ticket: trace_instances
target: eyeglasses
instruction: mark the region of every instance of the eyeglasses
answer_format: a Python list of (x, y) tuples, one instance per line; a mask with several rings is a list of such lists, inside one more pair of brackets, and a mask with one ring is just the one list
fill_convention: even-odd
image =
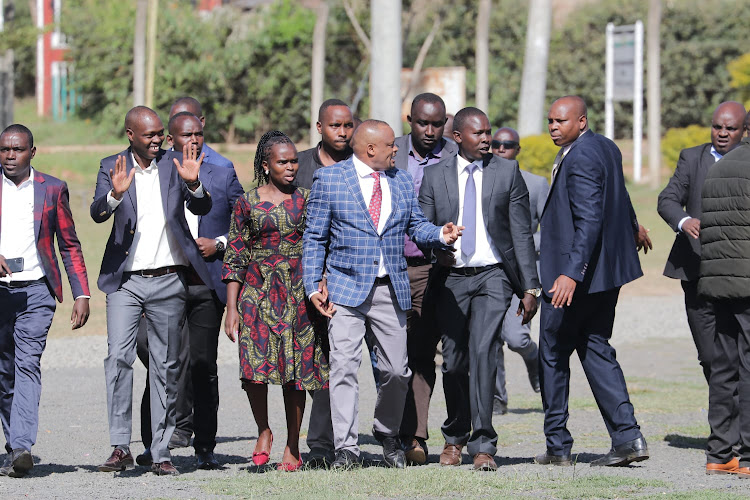
[(503, 149), (514, 149), (518, 147), (520, 143), (513, 141), (503, 141), (493, 140), (491, 143), (491, 148), (494, 149), (499, 149), (502, 145)]

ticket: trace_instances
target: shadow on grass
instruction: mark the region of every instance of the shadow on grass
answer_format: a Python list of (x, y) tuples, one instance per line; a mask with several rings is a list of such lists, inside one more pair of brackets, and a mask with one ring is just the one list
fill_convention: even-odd
[(687, 436), (679, 434), (668, 434), (663, 438), (669, 445), (673, 447), (687, 449), (694, 449), (705, 450), (707, 446), (707, 437), (699, 437)]
[(541, 408), (510, 408), (509, 410), (508, 408), (508, 413), (513, 414), (517, 414), (521, 415), (535, 413), (543, 414), (543, 409)]

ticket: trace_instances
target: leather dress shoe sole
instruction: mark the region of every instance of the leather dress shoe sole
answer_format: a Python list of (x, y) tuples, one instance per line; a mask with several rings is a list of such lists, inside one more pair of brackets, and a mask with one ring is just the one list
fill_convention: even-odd
[(719, 475), (734, 474), (738, 474), (739, 470), (739, 461), (737, 457), (733, 457), (729, 462), (725, 463), (706, 463), (706, 475)]

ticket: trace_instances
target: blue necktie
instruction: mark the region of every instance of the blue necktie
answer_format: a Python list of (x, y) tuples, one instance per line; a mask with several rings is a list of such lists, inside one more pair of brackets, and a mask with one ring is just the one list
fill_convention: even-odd
[(473, 175), (476, 166), (473, 162), (465, 168), (468, 172), (468, 176), (465, 187), (462, 224), (465, 228), (463, 231), (461, 239), (461, 249), (463, 254), (468, 257), (474, 254), (476, 243), (476, 188)]

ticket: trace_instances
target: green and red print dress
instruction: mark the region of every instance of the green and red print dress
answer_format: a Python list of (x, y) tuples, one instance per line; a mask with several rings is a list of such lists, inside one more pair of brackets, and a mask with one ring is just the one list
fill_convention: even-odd
[(323, 352), (321, 338), (317, 336), (308, 315), (308, 309), (313, 307), (306, 299), (303, 284), (302, 259), (302, 237), (305, 226), (306, 203), (309, 190), (298, 187), (291, 198), (277, 205), (260, 199), (257, 189), (253, 189), (237, 200), (230, 228), (222, 275), (224, 281), (236, 281), (242, 283), (237, 305), (240, 318), (239, 352), (240, 364), (240, 377), (243, 383), (268, 383), (292, 386), (299, 390), (317, 390), (328, 386), (328, 364)]

